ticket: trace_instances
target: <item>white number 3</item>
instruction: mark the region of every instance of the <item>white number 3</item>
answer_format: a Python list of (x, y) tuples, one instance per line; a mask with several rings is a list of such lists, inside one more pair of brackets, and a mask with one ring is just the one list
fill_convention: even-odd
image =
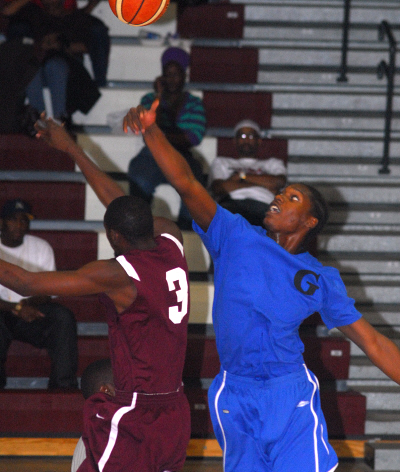
[[(181, 309), (179, 309), (179, 306), (173, 306), (169, 308), (169, 319), (175, 324), (179, 324), (187, 313), (188, 311), (188, 284), (186, 276), (186, 272), (181, 268), (178, 267), (167, 272), (166, 275), (166, 279), (168, 283), (168, 287), (170, 291), (176, 291), (177, 301), (181, 303)], [(177, 290), (174, 282), (179, 282), (179, 289)]]

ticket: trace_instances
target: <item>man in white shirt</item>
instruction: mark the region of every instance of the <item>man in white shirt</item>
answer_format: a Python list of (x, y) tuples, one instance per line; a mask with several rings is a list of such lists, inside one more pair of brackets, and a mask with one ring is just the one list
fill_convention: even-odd
[[(47, 348), (51, 361), (51, 368), (48, 389), (66, 389), (77, 388), (77, 380), (76, 375), (78, 358), (76, 321), (74, 315), (70, 310), (56, 302), (50, 297), (34, 297), (24, 298), (0, 284), (0, 388), (4, 388), (6, 384), (6, 373), (5, 364), (9, 347), (13, 339), (29, 343), (39, 348)], [(30, 205), (22, 199), (8, 200), (4, 205), (0, 214), (1, 223), (0, 244), (0, 258), (17, 265), (29, 271), (52, 271), (56, 269), (53, 249), (47, 241), (32, 235), (28, 234), (30, 222), (33, 218)]]
[(232, 157), (218, 157), (212, 162), (209, 179), (211, 192), (219, 204), (233, 213), (238, 213), (245, 217), (251, 224), (261, 226), (267, 210), (275, 194), (286, 184), (286, 167), (282, 160), (273, 157), (265, 159), (258, 155), (259, 148), (261, 141), (261, 130), (258, 124), (251, 120), (246, 119), (239, 122), (234, 129), (235, 135), (236, 155)]

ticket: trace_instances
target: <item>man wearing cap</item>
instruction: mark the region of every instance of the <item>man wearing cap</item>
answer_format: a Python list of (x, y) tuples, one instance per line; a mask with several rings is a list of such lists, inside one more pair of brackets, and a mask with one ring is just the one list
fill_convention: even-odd
[(261, 130), (258, 124), (251, 120), (246, 119), (239, 122), (234, 128), (236, 155), (232, 157), (218, 157), (212, 162), (210, 172), (210, 188), (215, 198), (221, 206), (234, 213), (242, 214), (251, 224), (261, 226), (269, 206), (275, 195), (286, 183), (286, 168), (282, 160), (272, 157), (265, 160), (258, 156), (258, 151), (261, 140)]
[[(161, 99), (157, 111), (157, 124), (164, 133), (170, 143), (185, 157), (197, 179), (204, 183), (202, 164), (192, 156), (191, 148), (200, 144), (204, 136), (206, 128), (205, 110), (201, 99), (184, 90), (186, 70), (189, 65), (189, 54), (181, 48), (175, 47), (167, 48), (161, 57), (162, 67), (162, 76), (157, 78), (154, 84), (155, 92), (146, 94), (141, 100), (141, 104), (144, 108), (149, 109), (157, 96)], [(162, 183), (168, 183), (155, 162), (148, 148), (144, 146), (136, 157), (132, 159), (129, 165), (128, 176), (130, 183), (130, 194), (143, 197), (146, 201), (151, 202), (153, 194), (157, 186)], [(178, 223), (182, 230), (191, 228), (191, 218), (186, 208), (181, 206)]]
[[(49, 353), (51, 361), (51, 367), (48, 388), (53, 389), (59, 388), (64, 389), (77, 388), (77, 380), (76, 376), (78, 355), (76, 322), (73, 313), (65, 307), (55, 302), (49, 297), (35, 297), (23, 298), (18, 294), (0, 284), (0, 388), (4, 388), (6, 384), (6, 371), (5, 366), (8, 349), (13, 339), (29, 343), (40, 348), (46, 348)], [(0, 258), (34, 272), (55, 270), (55, 262), (53, 249), (47, 241), (32, 235), (28, 234), (30, 222), (33, 218), (30, 205), (22, 199), (7, 200), (0, 214), (1, 231), (0, 236)]]

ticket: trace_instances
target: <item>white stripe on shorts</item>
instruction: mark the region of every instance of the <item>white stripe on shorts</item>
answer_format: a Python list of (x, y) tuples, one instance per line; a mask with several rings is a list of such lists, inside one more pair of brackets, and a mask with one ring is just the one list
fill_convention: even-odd
[(310, 409), (315, 421), (313, 435), (314, 445), (315, 467), (315, 472), (319, 472), (319, 461), (318, 450), (317, 435), (318, 421), (318, 417), (314, 409), (313, 404), (313, 400), (315, 393), (317, 389), (317, 385), (316, 383), (312, 378), (305, 364), (304, 367), (309, 381), (312, 383), (313, 387), (313, 392), (310, 401), (309, 406), (310, 404)]
[(223, 460), (223, 469), (225, 472), (225, 461), (227, 444), (226, 443), (226, 438), (225, 433), (223, 428), (218, 410), (218, 403), (219, 397), (223, 390), (225, 386), (226, 378), (226, 371), (224, 371), (223, 380), (221, 385), (217, 393), (215, 398), (214, 405), (219, 425), (220, 426), (224, 441)]
[(137, 393), (135, 392), (133, 396), (131, 405), (123, 407), (117, 410), (113, 417), (111, 421), (111, 428), (108, 443), (98, 464), (99, 471), (102, 472), (111, 454), (116, 442), (118, 434), (118, 425), (120, 420), (125, 414), (134, 409), (136, 404), (137, 398)]

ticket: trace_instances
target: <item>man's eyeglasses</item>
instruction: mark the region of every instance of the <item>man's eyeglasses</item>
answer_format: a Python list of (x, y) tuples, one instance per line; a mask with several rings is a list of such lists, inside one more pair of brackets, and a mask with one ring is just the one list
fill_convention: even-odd
[(238, 133), (236, 136), (237, 139), (249, 139), (251, 140), (256, 139), (259, 137), (255, 134), (247, 133)]

